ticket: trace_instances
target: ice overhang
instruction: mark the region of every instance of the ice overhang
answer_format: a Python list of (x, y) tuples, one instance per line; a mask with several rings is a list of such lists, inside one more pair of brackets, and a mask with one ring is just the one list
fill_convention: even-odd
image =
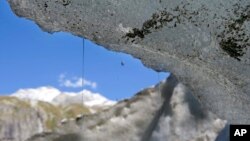
[(27, 18), (36, 22), (44, 31), (53, 33), (60, 31), (69, 32), (77, 36), (86, 38), (110, 50), (120, 52), (128, 53), (141, 60), (146, 66), (158, 71), (170, 71), (183, 83), (188, 87), (204, 106), (212, 111), (222, 118), (224, 118), (234, 123), (250, 123), (250, 52), (250, 0), (211, 0), (207, 1), (201, 0), (194, 0), (190, 1), (182, 0), (89, 0), (8, 0), (12, 9), (18, 16)]

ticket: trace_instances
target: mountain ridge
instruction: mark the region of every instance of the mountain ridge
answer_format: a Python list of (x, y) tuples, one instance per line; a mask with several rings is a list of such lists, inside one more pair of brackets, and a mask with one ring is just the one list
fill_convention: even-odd
[(95, 93), (85, 89), (79, 92), (63, 92), (56, 88), (49, 86), (45, 87), (42, 87), (25, 89), (21, 89), (14, 93), (9, 96), (16, 97), (21, 99), (32, 100), (36, 100), (41, 101), (48, 102), (52, 104), (59, 105), (78, 104), (84, 104), (84, 105), (89, 107), (102, 106), (111, 106), (115, 104), (116, 102), (112, 100), (110, 100), (98, 93)]
[(226, 121), (219, 118), (214, 114), (203, 107), (200, 104), (192, 95), (184, 85), (180, 83), (171, 75), (165, 83), (161, 83), (152, 88), (145, 89), (139, 92), (133, 97), (131, 99), (120, 101), (115, 105), (105, 110), (95, 114), (85, 116), (71, 120), (65, 123), (56, 131), (44, 136), (38, 135), (34, 136), (26, 141), (95, 141), (99, 140), (106, 141), (118, 141), (122, 140), (127, 141), (171, 141), (175, 140), (184, 141), (199, 141), (201, 140), (212, 141), (216, 140), (221, 130), (225, 127)]

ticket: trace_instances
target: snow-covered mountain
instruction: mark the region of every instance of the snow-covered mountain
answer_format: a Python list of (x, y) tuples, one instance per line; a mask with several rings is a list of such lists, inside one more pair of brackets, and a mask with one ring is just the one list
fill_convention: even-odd
[[(85, 116), (77, 117), (74, 119), (66, 121), (54, 132), (47, 134), (38, 134), (25, 141), (100, 141), (169, 141), (218, 141), (218, 135), (226, 125), (226, 120), (221, 119), (211, 112), (204, 108), (185, 86), (177, 81), (174, 76), (170, 76), (167, 81), (159, 84), (152, 88), (145, 89), (139, 92), (133, 97), (130, 99), (120, 101), (115, 105), (103, 111)], [(225, 133), (222, 133), (221, 137), (225, 137)]]
[(79, 92), (73, 93), (75, 92), (63, 92), (53, 87), (38, 87), (40, 88), (21, 89), (11, 95), (12, 96), (17, 97), (23, 99), (32, 100), (36, 100), (48, 102), (54, 104), (60, 105), (77, 104), (83, 104), (90, 107), (97, 106), (110, 106), (115, 104), (117, 102), (108, 99), (98, 93), (94, 93), (88, 90), (84, 90)]
[(58, 89), (51, 87), (41, 87), (37, 88), (33, 88), (25, 89), (21, 89), (16, 92), (10, 95), (16, 97), (23, 99), (34, 100), (38, 100), (48, 102), (52, 102), (54, 98), (61, 94), (61, 90), (60, 92)]
[[(90, 106), (109, 103), (107, 99), (98, 94), (92, 93), (86, 90), (78, 93), (64, 93), (54, 88), (41, 88), (24, 90), (20, 90), (11, 97), (0, 97), (0, 109), (1, 113), (0, 120), (0, 141), (90, 141), (155, 141), (196, 141), (200, 140), (209, 141), (218, 141), (227, 137), (228, 127), (225, 128), (226, 120), (221, 119), (211, 112), (204, 108), (185, 86), (177, 81), (174, 76), (170, 76), (167, 81), (160, 83), (154, 87), (142, 90), (130, 99), (121, 101), (107, 109), (92, 114), (91, 110), (96, 108), (89, 107), (81, 104), (72, 104), (72, 102), (77, 102), (81, 101), (81, 93), (84, 99)], [(34, 99), (39, 98), (49, 100), (56, 104), (51, 104), (47, 102), (31, 100), (24, 100), (17, 98), (19, 96), (25, 99)], [(52, 92), (54, 96), (47, 99), (45, 92)], [(109, 106), (101, 106), (102, 109)], [(38, 93), (39, 90), (44, 93)], [(57, 105), (61, 103), (66, 105)], [(44, 94), (43, 97), (39, 95)]]
[(91, 107), (94, 106), (110, 106), (115, 104), (117, 102), (108, 99), (98, 93), (94, 93), (88, 90), (84, 90), (82, 91), (77, 93), (67, 92), (61, 94), (55, 97), (52, 102), (56, 104), (65, 104), (82, 103), (83, 101), (84, 105)]

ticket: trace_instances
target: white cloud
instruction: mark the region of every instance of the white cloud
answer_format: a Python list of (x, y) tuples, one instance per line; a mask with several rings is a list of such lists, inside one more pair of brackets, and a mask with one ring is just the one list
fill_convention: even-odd
[(61, 74), (59, 77), (59, 82), (61, 87), (62, 86), (72, 88), (79, 88), (84, 86), (88, 86), (92, 88), (96, 88), (97, 87), (97, 83), (95, 82), (93, 82), (89, 80), (84, 79), (79, 77), (75, 77), (70, 79), (66, 78), (66, 75), (65, 74)]

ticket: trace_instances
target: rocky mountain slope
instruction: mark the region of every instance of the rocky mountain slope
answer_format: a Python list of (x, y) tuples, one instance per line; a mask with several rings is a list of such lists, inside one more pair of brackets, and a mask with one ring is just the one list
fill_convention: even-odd
[(217, 140), (218, 135), (227, 122), (217, 117), (217, 116), (203, 108), (195, 98), (189, 92), (184, 85), (178, 83), (174, 77), (171, 75), (167, 82), (163, 82), (153, 88), (146, 89), (138, 93), (132, 99), (120, 101), (112, 107), (99, 113), (85, 116), (79, 117), (74, 120), (68, 121), (63, 124), (53, 132), (38, 134), (28, 139), (27, 141), (99, 141), (97, 140), (106, 141), (175, 141), (213, 141)]
[[(35, 134), (46, 132), (50, 132), (54, 131), (59, 128), (60, 124), (67, 121), (72, 120), (77, 117), (90, 114), (100, 111), (111, 106), (115, 103), (98, 94), (93, 94), (86, 90), (83, 93), (75, 94), (62, 93), (58, 90), (54, 88), (50, 87), (40, 87), (42, 88), (33, 89), (19, 90), (14, 94), (10, 96), (0, 97), (0, 141), (23, 141)], [(82, 95), (84, 99), (84, 104), (87, 103), (87, 105), (82, 105)], [(73, 99), (79, 99), (77, 100), (71, 100)], [(64, 97), (63, 99), (60, 97)]]

